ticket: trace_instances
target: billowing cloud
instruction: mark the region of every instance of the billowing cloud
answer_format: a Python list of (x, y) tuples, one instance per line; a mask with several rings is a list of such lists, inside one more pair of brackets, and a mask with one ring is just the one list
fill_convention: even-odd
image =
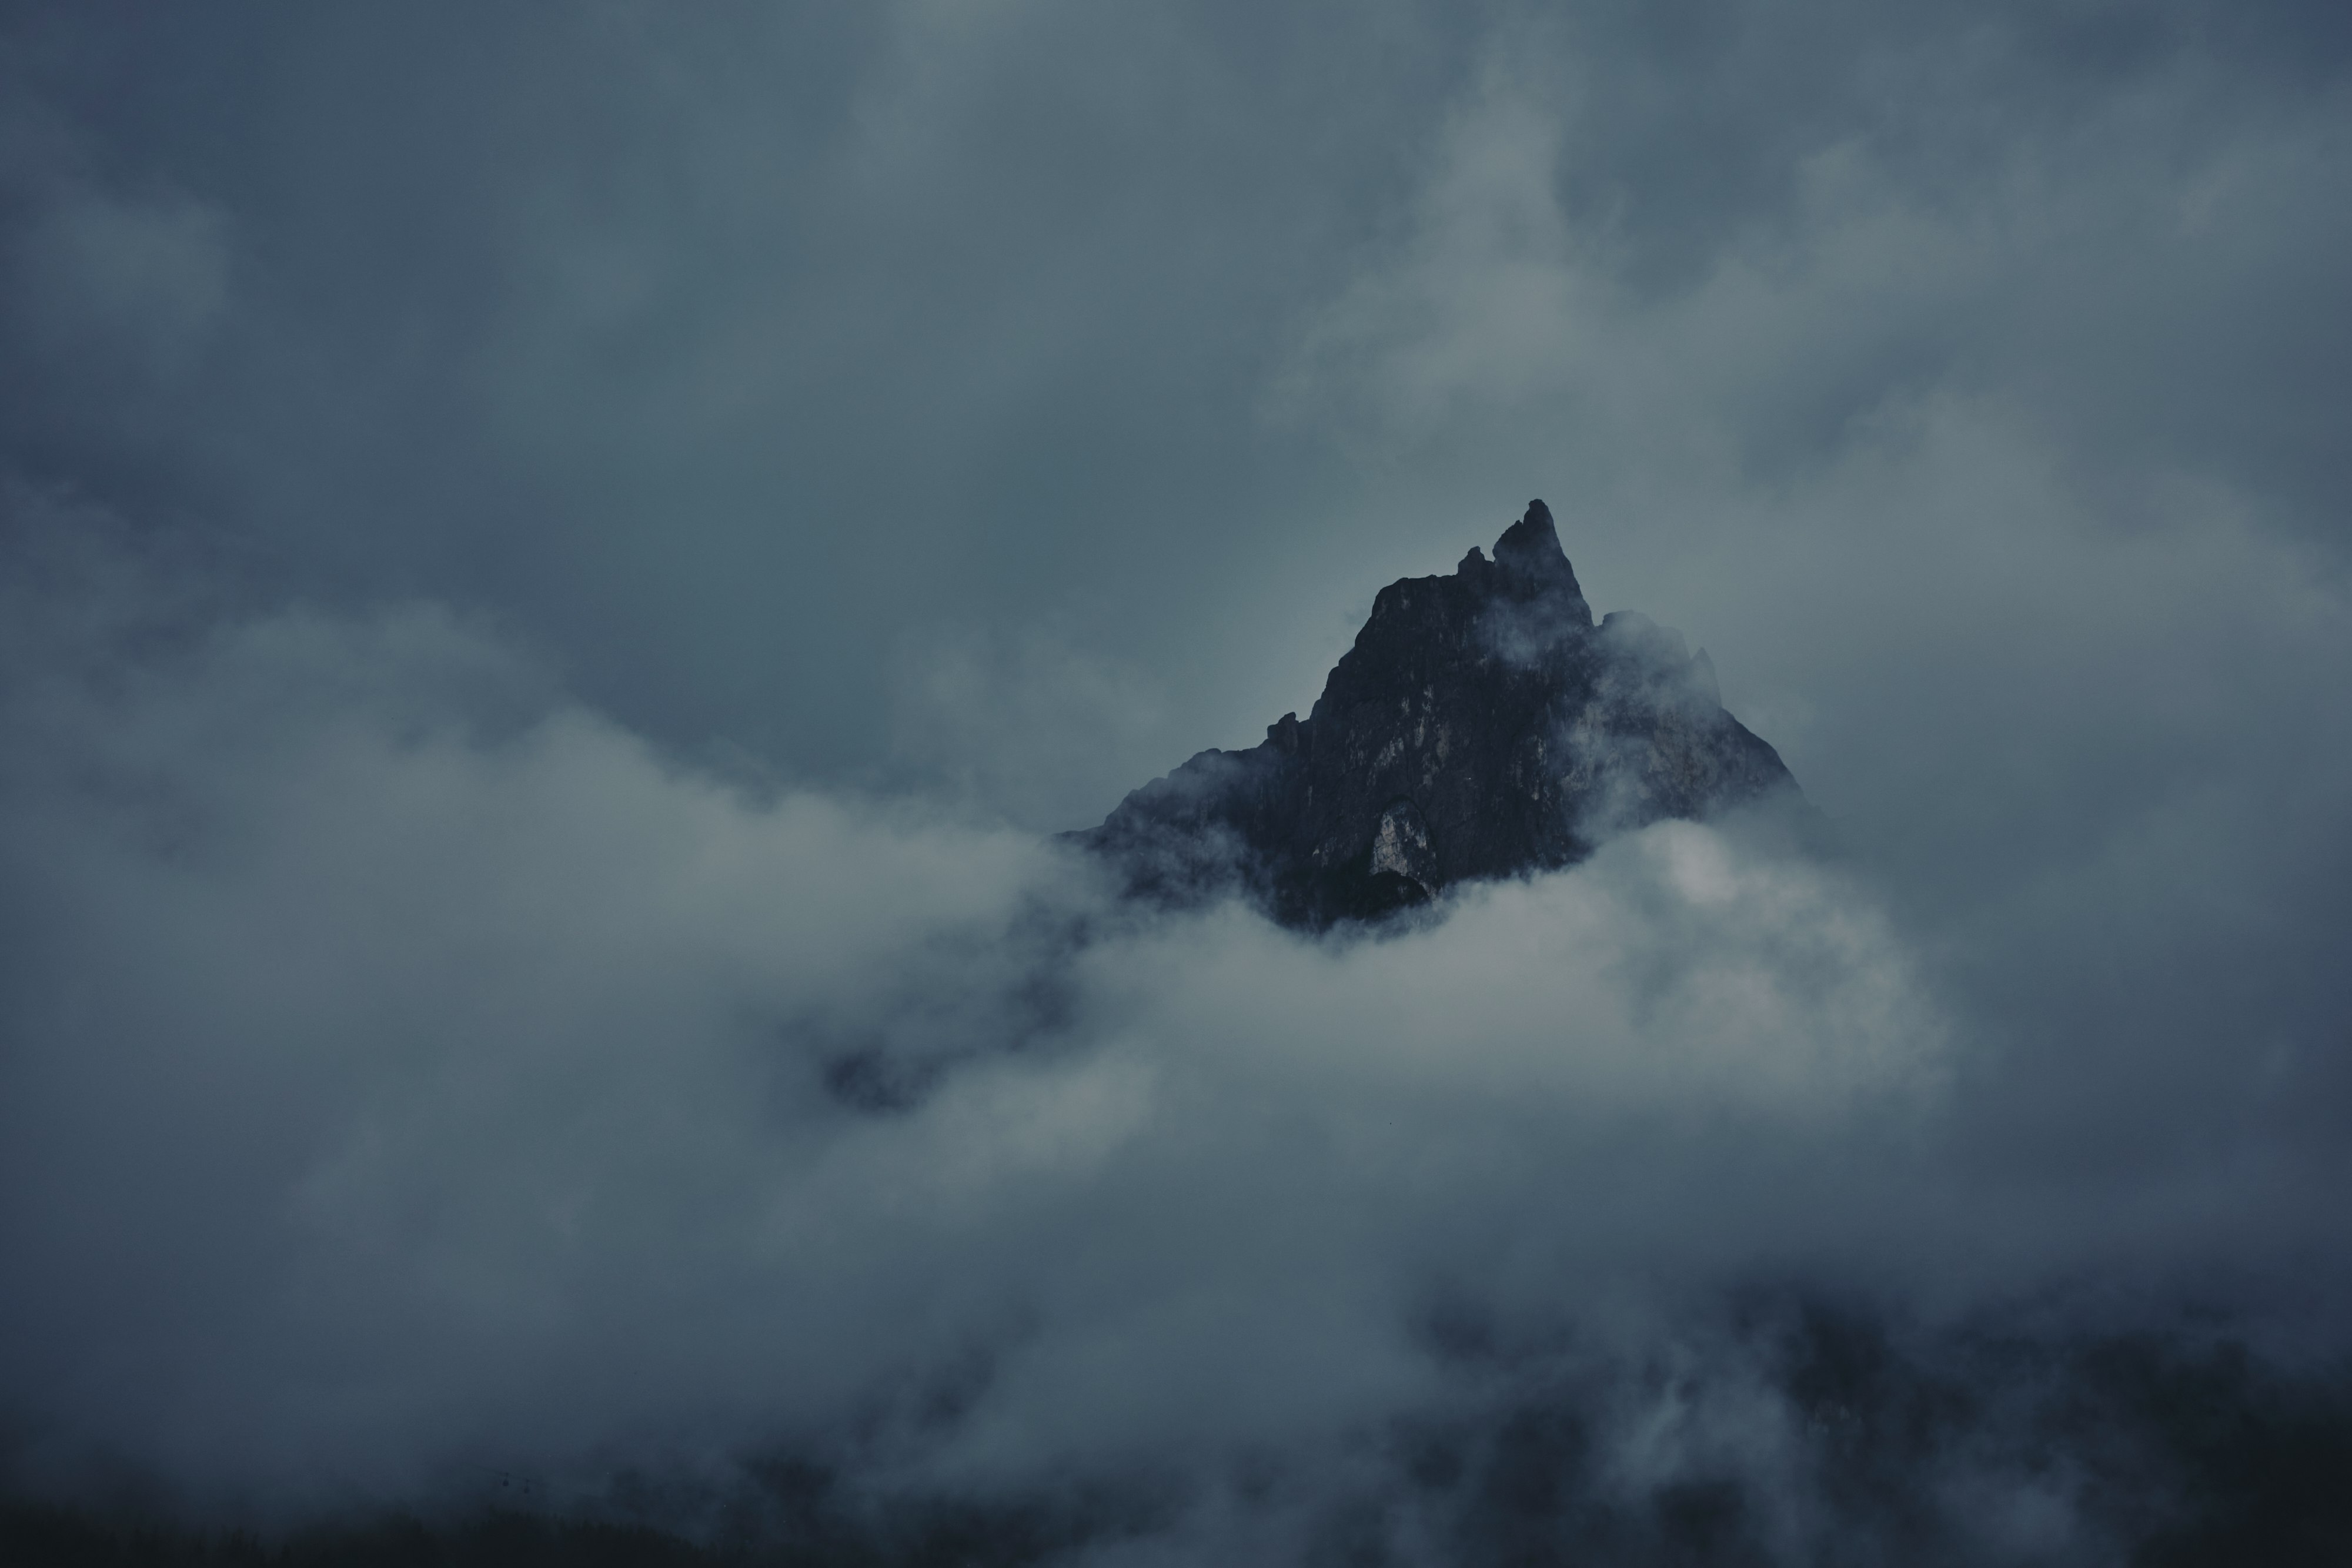
[[(19, 9), (0, 29), (0, 1403), (11, 1484), (49, 1496), (134, 1472), (205, 1507), (278, 1512), (464, 1494), (469, 1464), (705, 1524), (779, 1453), (861, 1496), (1080, 1493), (1089, 1551), (1139, 1562), (1381, 1551), (1402, 1560), (1808, 1551), (1836, 1539), (1994, 1561), (2096, 1555), (2221, 1473), (2164, 1409), (2234, 1409), (2253, 1431), (2338, 1432), (2352, 1075), (2345, 518), (2347, 32), (2334, 9), (2292, 5), (1770, 6), (1188, 6), (1144, 22), (1057, 5), (875, 6), (827, 19), (723, 8), (408, 6), (386, 15)], [(1641, 610), (1708, 652), (1725, 704), (1781, 752), (1821, 815), (1654, 827), (1559, 876), (1460, 892), (1408, 929), (1307, 942), (1235, 907), (1145, 918), (1051, 842), (1156, 772), (1307, 705), (1381, 583), (1444, 568), (1543, 494), (1597, 611)]]
[(1410, 1331), (1433, 1294), (1561, 1289), (1583, 1270), (1726, 1269), (1759, 1244), (1744, 1220), (1664, 1226), (1689, 1191), (1754, 1162), (1800, 1181), (1863, 1123), (1927, 1116), (1945, 1074), (1943, 1022), (1891, 926), (1858, 885), (1727, 831), (1675, 823), (1624, 841), (1573, 874), (1474, 891), (1423, 932), (1331, 945), (1292, 936), (1237, 906), (1144, 925), (1103, 905), (1086, 871), (1032, 839), (799, 789), (754, 794), (676, 765), (545, 686), (482, 632), (422, 609), (356, 622), (297, 610), (196, 625), (160, 660), (119, 637), (150, 618), (52, 579), (45, 615), (113, 639), (20, 653), (10, 685), (8, 1081), (13, 1386), (20, 1416), (217, 1486), (396, 1488), (469, 1454), (545, 1458), (674, 1430), (709, 1442), (791, 1435), (973, 1353), (1002, 1358), (991, 1396), (950, 1446), (1040, 1467), (1118, 1447), (1146, 1455), (1370, 1418), (1427, 1377)]
[[(102, 517), (19, 497), (18, 544), (37, 595), (19, 597), (5, 720), (5, 1240), (11, 1471), (19, 1484), (85, 1495), (100, 1456), (155, 1476), (192, 1506), (303, 1513), (477, 1490), (512, 1473), (583, 1507), (617, 1469), (721, 1479), (778, 1448), (840, 1464), (860, 1486), (1017, 1497), (1091, 1477), (1143, 1486), (1144, 1536), (1115, 1529), (1103, 1550), (1288, 1551), (1378, 1497), (1447, 1540), (1512, 1517), (1411, 1480), (1413, 1446), (1570, 1469), (1580, 1507), (1651, 1516), (1679, 1487), (1729, 1487), (1750, 1509), (1791, 1485), (1788, 1516), (1742, 1522), (1794, 1551), (1852, 1509), (1815, 1488), (1818, 1440), (1788, 1360), (1817, 1332), (1780, 1304), (1744, 1322), (1722, 1303), (1837, 1299), (1922, 1315), (1919, 1377), (1968, 1353), (1935, 1334), (2049, 1291), (2078, 1290), (2085, 1270), (2158, 1291), (2155, 1316), (2070, 1305), (2068, 1333), (2168, 1320), (2168, 1282), (2192, 1277), (2234, 1311), (2284, 1301), (2278, 1270), (2337, 1224), (2280, 1206), (2328, 1177), (2287, 1134), (2184, 1156), (2097, 1148), (2146, 1120), (2063, 1111), (2074, 1169), (2003, 1167), (2053, 1080), (2102, 1071), (2108, 1041), (2006, 1066), (1966, 967), (1938, 962), (1859, 865), (1820, 857), (1817, 826), (1763, 819), (1664, 824), (1612, 841), (1570, 872), (1458, 891), (1386, 935), (1311, 939), (1237, 906), (1142, 915), (1107, 902), (1101, 879), (1065, 851), (912, 805), (726, 780), (666, 758), (569, 697), (494, 633), (424, 606), (354, 619), (300, 608), (190, 608), (184, 570), (158, 574)], [(1908, 1459), (1906, 1486), (1994, 1489), (2003, 1511), (1968, 1528), (2098, 1533), (2075, 1482), (2032, 1468), (2042, 1373), (2003, 1373), (2022, 1414), (1960, 1426)], [(1583, 1436), (1510, 1459), (1515, 1420), (1570, 1421)], [(2297, 1066), (2274, 1053), (2250, 1070), (2275, 1083)]]

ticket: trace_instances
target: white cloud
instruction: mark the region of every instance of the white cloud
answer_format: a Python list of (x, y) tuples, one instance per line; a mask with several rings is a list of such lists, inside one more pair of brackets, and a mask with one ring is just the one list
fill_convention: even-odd
[[(1920, 1116), (1932, 1107), (1944, 1029), (1892, 929), (1857, 885), (1717, 830), (1679, 823), (1633, 836), (1574, 873), (1465, 892), (1445, 919), (1398, 938), (1330, 946), (1280, 932), (1237, 906), (1069, 941), (1072, 917), (1100, 921), (1087, 878), (1036, 841), (804, 791), (759, 800), (666, 762), (625, 731), (554, 696), (478, 631), (421, 608), (351, 622), (298, 611), (211, 625), (179, 653), (79, 676), (20, 646), (10, 681), (6, 918), (19, 956), (6, 993), (9, 1305), (7, 1382), (21, 1409), (206, 1488), (395, 1490), (460, 1458), (553, 1463), (662, 1434), (709, 1446), (812, 1429), (976, 1353), (993, 1364), (985, 1397), (939, 1461), (1014, 1477), (1088, 1456), (1206, 1451), (1345, 1429), (1430, 1386), (1412, 1318), (1432, 1290), (1576, 1296), (1588, 1271), (1731, 1268), (1754, 1243), (1685, 1212), (1692, 1189), (1748, 1161), (1805, 1160), (1856, 1117)], [(828, 1091), (826, 1066), (845, 1048), (932, 1065), (903, 1110), (861, 1111)]]

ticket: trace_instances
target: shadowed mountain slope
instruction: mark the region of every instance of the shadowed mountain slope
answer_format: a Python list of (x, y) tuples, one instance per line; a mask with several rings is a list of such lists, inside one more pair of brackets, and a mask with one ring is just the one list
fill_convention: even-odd
[(1397, 580), (1377, 595), (1370, 616), (1305, 720), (1287, 714), (1250, 750), (1207, 750), (1128, 797), (1099, 826), (1071, 837), (1120, 866), (1133, 895), (1183, 904), (1240, 889), (1286, 925), (1315, 929), (1422, 903), (1452, 883), (1559, 867), (1580, 860), (1609, 835), (1667, 817), (1695, 818), (1795, 785), (1774, 749), (1723, 709), (1706, 653), (1689, 655), (1679, 634), (1627, 612), (1595, 623), (1546, 506), (1538, 499), (1497, 539), (1491, 560), (1474, 547), (1452, 575)]

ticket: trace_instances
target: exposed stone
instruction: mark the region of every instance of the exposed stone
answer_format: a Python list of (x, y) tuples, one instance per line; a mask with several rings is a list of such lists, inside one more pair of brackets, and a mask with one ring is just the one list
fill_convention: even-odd
[(1712, 663), (1644, 616), (1619, 612), (1597, 627), (1547, 508), (1539, 499), (1497, 539), (1491, 561), (1473, 548), (1452, 575), (1395, 581), (1377, 596), (1370, 617), (1305, 720), (1286, 714), (1256, 748), (1202, 752), (1171, 774), (1135, 791), (1098, 827), (1073, 837), (1119, 863), (1134, 894), (1183, 903), (1239, 887), (1286, 924), (1315, 928), (1422, 902), (1455, 882), (1559, 867), (1581, 858), (1607, 835), (1665, 817), (1696, 817), (1794, 784), (1775, 751), (1720, 707)]
[(1368, 872), (1373, 878), (1393, 875), (1408, 885), (1394, 889), (1400, 901), (1417, 901), (1432, 896), (1442, 882), (1425, 823), (1413, 801), (1402, 798), (1391, 803), (1382, 814), (1370, 844)]

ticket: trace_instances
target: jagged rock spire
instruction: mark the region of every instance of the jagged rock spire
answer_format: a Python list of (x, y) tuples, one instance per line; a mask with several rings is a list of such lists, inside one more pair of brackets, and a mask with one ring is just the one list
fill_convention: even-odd
[(1424, 901), (1452, 883), (1557, 867), (1577, 861), (1610, 833), (1666, 816), (1695, 817), (1793, 784), (1775, 752), (1719, 706), (1710, 662), (1686, 655), (1680, 635), (1623, 612), (1596, 628), (1548, 507), (1538, 499), (1497, 538), (1491, 562), (1474, 547), (1451, 576), (1402, 580), (1381, 590), (1354, 645), (1337, 664), (1306, 720), (1286, 714), (1256, 748), (1202, 752), (1173, 773), (1134, 792), (1097, 828), (1072, 837), (1118, 863), (1136, 894), (1181, 902), (1239, 888), (1287, 924), (1314, 928)]
[(1494, 561), (1510, 582), (1530, 591), (1562, 591), (1581, 599), (1581, 591), (1558, 535), (1551, 513), (1541, 499), (1531, 500), (1523, 517), (1505, 530), (1494, 547)]

